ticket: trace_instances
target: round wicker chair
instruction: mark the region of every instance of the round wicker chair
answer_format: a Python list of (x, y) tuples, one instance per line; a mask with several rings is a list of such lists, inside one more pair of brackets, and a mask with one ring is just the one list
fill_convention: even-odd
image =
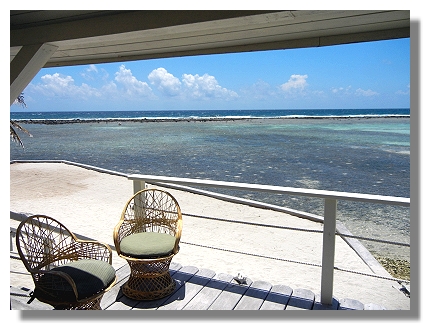
[(97, 310), (101, 309), (100, 303), (103, 296), (116, 282), (116, 273), (111, 264), (112, 260), (112, 251), (108, 245), (100, 242), (80, 240), (62, 224), (53, 218), (43, 215), (35, 215), (29, 217), (21, 222), (17, 229), (16, 238), (17, 250), (24, 265), (31, 275), (35, 284), (35, 288), (29, 303), (35, 298), (42, 302), (52, 305), (56, 309), (88, 309)]
[(153, 300), (162, 298), (172, 293), (175, 288), (175, 283), (169, 272), (169, 267), (172, 259), (179, 250), (179, 245), (182, 229), (182, 214), (178, 203), (174, 197), (166, 191), (155, 189), (145, 189), (138, 192), (128, 201), (123, 210), (121, 218), (114, 230), (114, 242), (117, 253), (128, 262), (131, 270), (128, 282), (123, 285), (122, 290), (127, 297), (137, 300)]

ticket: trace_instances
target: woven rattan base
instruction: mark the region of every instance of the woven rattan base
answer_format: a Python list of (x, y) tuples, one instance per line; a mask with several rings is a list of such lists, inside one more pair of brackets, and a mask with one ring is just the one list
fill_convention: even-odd
[(169, 272), (169, 267), (172, 257), (172, 255), (164, 259), (160, 259), (159, 261), (154, 260), (128, 261), (131, 271), (129, 279), (122, 289), (125, 295), (132, 299), (139, 300), (156, 300), (171, 294), (175, 288), (175, 283)]
[(169, 272), (158, 276), (149, 277), (139, 276), (130, 276), (130, 277), (127, 283), (123, 285), (122, 290), (125, 295), (130, 298), (136, 300), (154, 300), (162, 298), (171, 294), (175, 289), (176, 285)]
[(101, 306), (100, 305), (103, 295), (100, 295), (100, 296), (92, 300), (87, 301), (79, 303), (72, 305), (55, 305), (51, 303), (56, 310), (101, 310)]

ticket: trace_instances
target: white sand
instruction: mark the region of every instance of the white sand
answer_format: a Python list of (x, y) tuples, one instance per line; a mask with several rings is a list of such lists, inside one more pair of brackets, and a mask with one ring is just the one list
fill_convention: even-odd
[[(179, 253), (174, 257), (173, 261), (181, 264), (211, 269), (217, 273), (227, 273), (236, 276), (240, 271), (253, 280), (263, 280), (274, 284), (284, 284), (294, 288), (303, 288), (312, 290), (316, 294), (320, 294), (321, 284), (321, 267), (312, 264), (321, 265), (322, 253), (322, 234), (317, 233), (253, 226), (237, 223), (205, 219), (204, 217), (218, 218), (322, 231), (322, 225), (316, 222), (269, 210), (231, 203), (188, 192), (176, 190), (169, 190), (178, 201), (183, 213), (183, 229)], [(124, 177), (102, 173), (63, 163), (15, 163), (10, 165), (10, 210), (15, 213), (36, 214), (43, 214), (51, 216), (64, 224), (76, 234), (104, 242), (113, 246), (113, 229), (120, 218), (124, 205), (133, 194), (133, 182)], [(347, 272), (334, 271), (334, 297), (338, 299), (345, 298), (358, 300), (365, 304), (370, 303), (381, 305), (389, 309), (410, 309), (410, 299), (396, 289), (395, 282)], [(362, 260), (341, 238), (337, 238), (335, 256), (335, 266), (362, 273), (373, 273)], [(33, 284), (20, 261), (11, 259), (11, 285), (33, 288)], [(289, 260), (289, 261), (276, 260), (202, 247), (190, 244), (194, 244)], [(118, 257), (115, 250), (113, 256), (113, 264), (116, 269), (125, 264), (125, 260)], [(16, 228), (20, 222), (10, 219), (10, 226)]]

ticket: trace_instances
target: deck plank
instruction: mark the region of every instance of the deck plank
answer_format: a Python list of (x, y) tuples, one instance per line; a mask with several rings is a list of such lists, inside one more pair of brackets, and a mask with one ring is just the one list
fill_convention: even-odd
[(369, 303), (364, 305), (364, 310), (385, 310), (387, 309), (383, 306), (377, 304), (371, 303)]
[(262, 310), (285, 310), (287, 304), (294, 290), (290, 287), (285, 285), (274, 285), (265, 299), (263, 303), (260, 308)]
[(35, 303), (27, 304), (27, 298), (26, 300), (14, 298), (15, 299), (11, 299), (10, 304), (10, 309), (13, 310), (53, 310), (53, 308), (49, 305), (39, 302)]
[(233, 276), (226, 274), (221, 273), (216, 276), (210, 280), (204, 288), (182, 309), (186, 310), (207, 310), (216, 299), (233, 279)]
[(299, 310), (303, 309), (306, 310), (311, 310), (313, 306), (315, 297), (314, 293), (310, 290), (298, 288), (294, 290), (286, 307), (286, 310)]
[(234, 308), (248, 289), (251, 284), (253, 280), (247, 279), (247, 284), (237, 284), (234, 280), (229, 283), (222, 292), (210, 306), (208, 309), (211, 310), (233, 310)]
[(119, 295), (114, 303), (105, 309), (108, 310), (130, 310), (132, 309), (137, 305), (138, 301), (129, 298), (123, 294), (121, 290), (120, 289), (119, 294)]
[(110, 309), (110, 306), (114, 303), (123, 295), (122, 292), (121, 288), (124, 283), (128, 280), (128, 277), (130, 273), (130, 269), (128, 265), (128, 263), (120, 268), (116, 271), (117, 281), (117, 282), (114, 286), (114, 287), (104, 294), (100, 304), (102, 309)]
[(176, 299), (159, 307), (158, 310), (180, 310), (184, 308), (194, 297), (216, 274), (214, 271), (207, 269), (200, 269), (196, 274), (191, 277), (189, 281), (185, 282), (184, 286), (185, 290), (184, 294), (183, 299)]
[(122, 289), (122, 285), (127, 282), (128, 278), (129, 277), (126, 277), (116, 283), (114, 287), (109, 291), (105, 293), (101, 301), (100, 305), (103, 310), (106, 309), (117, 309), (114, 307), (112, 307), (112, 305), (120, 301), (121, 297), (123, 296)]
[(312, 310), (338, 310), (339, 305), (339, 301), (334, 296), (332, 299), (332, 303), (331, 305), (323, 304), (321, 302), (320, 295), (317, 295), (316, 293)]
[(349, 299), (345, 298), (339, 300), (339, 305), (338, 309), (341, 310), (364, 310), (364, 304), (363, 304), (359, 301), (353, 299)]
[(270, 283), (263, 281), (255, 281), (248, 289), (233, 310), (259, 310), (264, 301), (269, 293), (272, 287)]
[(182, 267), (182, 265), (178, 263), (174, 262), (171, 262), (169, 269), (171, 274), (177, 272), (175, 271), (179, 271)]
[(195, 275), (199, 272), (199, 268), (192, 266), (185, 266), (178, 269), (177, 271), (171, 272), (171, 275), (174, 280), (176, 284), (175, 290), (170, 296), (164, 297), (160, 299), (147, 301), (141, 301), (136, 305), (134, 309), (137, 310), (141, 309), (142, 310), (146, 309), (151, 310), (155, 310), (160, 307), (169, 304), (173, 303), (174, 301), (183, 300), (186, 294), (185, 290), (185, 283), (189, 281)]
[(38, 301), (40, 300), (34, 299), (30, 304), (26, 303), (30, 300), (30, 293), (32, 290), (24, 288), (17, 288), (10, 286), (10, 293), (11, 297), (10, 302), (10, 309), (13, 310), (53, 310), (53, 307), (51, 305)]

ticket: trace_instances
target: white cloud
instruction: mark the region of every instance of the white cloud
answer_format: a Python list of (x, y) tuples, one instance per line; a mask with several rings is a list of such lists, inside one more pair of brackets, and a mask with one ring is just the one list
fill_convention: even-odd
[(354, 90), (353, 91), (351, 86), (346, 87), (332, 88), (331, 91), (333, 94), (344, 97), (345, 96), (355, 95), (358, 96), (369, 97), (379, 95), (379, 93), (374, 91), (370, 89), (364, 90), (360, 88)]
[(51, 86), (52, 88), (59, 89), (63, 89), (69, 86), (72, 87), (74, 84), (74, 79), (70, 76), (63, 76), (58, 73), (56, 73), (52, 75), (48, 74), (41, 77), (42, 82), (43, 81), (44, 85), (48, 87)]
[(111, 97), (115, 96), (119, 94), (118, 91), (117, 85), (112, 81), (102, 86), (102, 89), (101, 89), (105, 96), (111, 96)]
[[(98, 79), (103, 79), (102, 86), (96, 88), (84, 83), (79, 86), (76, 85), (72, 76), (68, 76), (57, 73), (44, 75), (41, 79), (41, 83), (28, 86), (35, 91), (49, 97), (66, 98), (82, 100), (86, 100), (89, 98), (97, 98), (108, 100), (118, 100), (123, 99), (132, 101), (134, 100), (138, 101), (146, 99), (158, 99), (147, 82), (138, 80), (125, 65), (121, 65), (115, 75), (114, 80), (110, 81), (106, 81), (108, 73), (101, 67), (91, 65), (84, 70), (80, 75), (83, 79), (95, 82)], [(156, 87), (166, 97), (178, 97), (182, 99), (192, 99), (205, 100), (214, 99), (229, 100), (238, 98), (238, 94), (235, 92), (219, 85), (215, 77), (207, 74), (201, 75), (183, 74), (182, 80), (176, 77), (163, 68), (158, 68), (150, 72), (148, 76), (150, 84)]]
[(148, 75), (148, 79), (149, 79), (151, 84), (154, 85), (162, 92), (166, 95), (173, 96), (179, 95), (181, 91), (181, 84), (180, 80), (171, 74), (167, 72), (167, 70), (163, 68), (159, 68), (154, 70)]
[(92, 64), (91, 63), (85, 70), (80, 73), (80, 75), (84, 80), (91, 81), (96, 81), (100, 79), (101, 79), (105, 81), (110, 77), (107, 71), (102, 67), (97, 67), (96, 65)]
[(395, 93), (398, 95), (409, 95), (410, 93), (410, 86), (408, 83), (407, 88), (405, 91), (401, 90), (396, 91)]
[[(73, 77), (64, 75), (57, 73), (51, 74), (47, 74), (41, 77), (41, 83), (29, 86), (34, 91), (42, 94), (48, 97), (64, 98), (82, 100), (87, 100), (93, 98), (98, 98), (108, 100), (126, 99), (133, 100), (139, 100), (144, 98), (151, 99), (155, 98), (151, 89), (146, 82), (140, 81), (132, 75), (131, 71), (121, 64), (118, 72), (116, 72), (114, 81), (106, 82), (103, 86), (96, 88), (84, 83), (79, 86), (75, 84)], [(94, 64), (88, 67), (80, 75), (87, 80), (97, 79), (92, 76), (96, 74), (104, 79), (109, 75), (103, 68), (97, 68)]]
[(263, 100), (268, 100), (268, 99), (273, 97), (277, 98), (277, 93), (275, 89), (271, 87), (272, 86), (268, 83), (262, 80), (259, 80), (252, 85), (246, 88), (241, 89), (241, 92), (245, 99), (256, 100), (260, 101)]
[(368, 90), (364, 90), (360, 88), (358, 88), (355, 92), (356, 95), (361, 96), (368, 97), (378, 95), (380, 94), (376, 92), (369, 89)]
[(337, 94), (346, 94), (350, 92), (351, 88), (351, 86), (350, 86), (343, 88), (345, 87), (333, 88), (331, 89), (332, 93)]
[(115, 73), (115, 81), (120, 84), (123, 88), (123, 92), (125, 96), (131, 97), (152, 96), (152, 90), (146, 82), (140, 81), (135, 77), (132, 74), (131, 70), (127, 69), (125, 65), (121, 65), (118, 72)]
[(91, 81), (89, 80), (94, 80), (94, 75), (97, 74), (98, 74), (98, 68), (93, 64), (92, 64), (88, 66), (85, 71), (80, 73), (81, 77), (85, 79), (86, 80)]
[(308, 75), (301, 75), (293, 74), (287, 82), (279, 86), (283, 91), (287, 92), (291, 91), (295, 89), (302, 90), (308, 85), (307, 82)]
[(201, 76), (197, 74), (183, 74), (181, 80), (170, 73), (164, 68), (157, 68), (151, 72), (148, 76), (151, 84), (157, 87), (157, 89), (167, 96), (189, 99), (207, 100), (212, 98), (223, 99), (227, 100), (236, 98), (238, 97), (237, 93), (221, 86), (219, 84), (215, 77), (207, 74)]
[(319, 97), (326, 97), (326, 95), (324, 91), (322, 90), (316, 90), (311, 92), (312, 96)]
[(99, 90), (91, 87), (87, 84), (83, 84), (79, 86), (75, 85), (74, 80), (71, 76), (65, 76), (58, 73), (52, 74), (54, 75), (47, 74), (41, 77), (42, 83), (32, 87), (36, 91), (46, 96), (55, 97), (53, 96), (61, 97), (85, 99), (95, 97), (102, 96)]
[(206, 74), (202, 76), (189, 74), (183, 74), (182, 82), (184, 83), (187, 95), (193, 98), (198, 99), (220, 98), (223, 99), (233, 99), (238, 97), (237, 93), (228, 89), (221, 87), (218, 83), (214, 76)]
[(86, 71), (89, 72), (94, 72), (98, 73), (98, 69), (97, 69), (96, 65), (92, 64), (90, 65), (89, 66)]

